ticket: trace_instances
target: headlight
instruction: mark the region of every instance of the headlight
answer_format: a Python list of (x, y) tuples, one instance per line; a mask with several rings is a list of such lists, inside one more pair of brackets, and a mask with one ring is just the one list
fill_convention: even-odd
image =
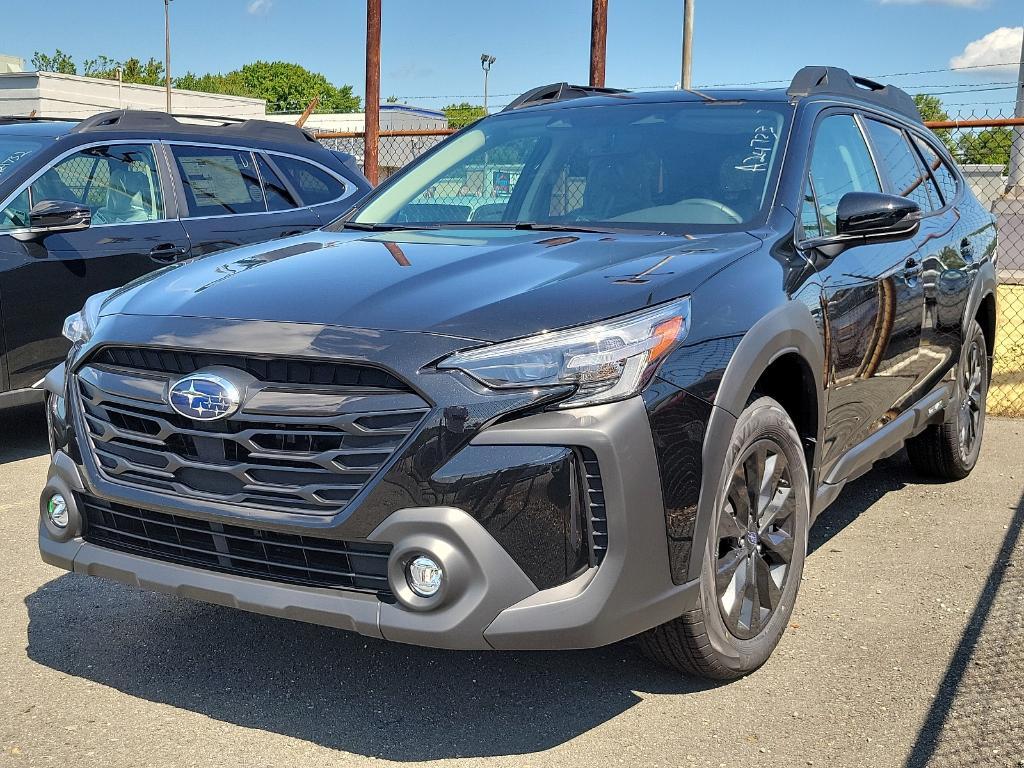
[(99, 318), (99, 312), (104, 302), (116, 289), (95, 294), (87, 299), (82, 310), (67, 317), (64, 323), (62, 332), (64, 337), (74, 343), (83, 343), (89, 340), (92, 336)]
[(545, 333), (532, 337), (455, 354), (439, 363), (440, 368), (462, 370), (486, 386), (496, 389), (528, 388), (575, 385), (578, 389), (570, 398), (559, 403), (559, 407), (588, 405), (629, 397), (638, 391), (655, 365), (688, 334), (690, 301), (688, 297), (633, 314), (582, 327)]

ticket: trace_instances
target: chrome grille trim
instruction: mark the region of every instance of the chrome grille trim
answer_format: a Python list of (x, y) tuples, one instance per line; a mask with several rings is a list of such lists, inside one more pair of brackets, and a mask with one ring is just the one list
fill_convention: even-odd
[(196, 421), (176, 413), (167, 402), (167, 390), (179, 376), (88, 363), (76, 372), (74, 394), (93, 458), (102, 477), (115, 484), (261, 509), (327, 515), (338, 513), (374, 478), (416, 430), (430, 408), (424, 400), (407, 390), (278, 384), (258, 381), (248, 385), (240, 410), (218, 421)]

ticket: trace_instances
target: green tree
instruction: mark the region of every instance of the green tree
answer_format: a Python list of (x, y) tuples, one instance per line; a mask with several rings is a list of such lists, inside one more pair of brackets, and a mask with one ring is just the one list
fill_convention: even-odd
[(360, 98), (354, 95), (351, 85), (335, 86), (322, 74), (313, 72), (295, 63), (257, 61), (225, 74), (214, 74), (198, 75), (190, 72), (174, 80), (177, 88), (266, 99), (270, 112), (302, 111), (315, 96), (320, 97), (316, 112), (352, 112), (360, 110)]
[(39, 51), (35, 51), (30, 63), (33, 69), (37, 71), (62, 73), (63, 74), (77, 74), (77, 67), (71, 56), (58, 49), (51, 55)]
[(83, 62), (83, 74), (92, 77), (106, 79), (117, 79), (117, 70), (121, 70), (122, 81), (126, 83), (135, 83), (151, 85), (162, 85), (164, 81), (164, 64), (152, 57), (145, 63), (135, 57), (129, 58), (123, 63), (101, 54), (97, 59), (88, 59)]
[(1008, 166), (1013, 135), (1009, 128), (997, 127), (973, 132), (963, 133), (957, 144), (957, 155), (962, 164), (986, 164)]
[[(946, 111), (939, 97), (926, 94), (916, 94), (913, 98), (924, 121), (947, 121), (951, 118)], [(956, 144), (949, 129), (937, 129), (933, 132), (945, 145), (952, 154), (956, 155), (958, 151)]]
[(458, 104), (454, 104), (444, 107), (443, 111), (447, 118), (449, 127), (454, 128), (461, 128), (466, 126), (485, 116), (485, 112), (483, 107), (478, 105), (473, 105), (467, 102), (463, 102)]

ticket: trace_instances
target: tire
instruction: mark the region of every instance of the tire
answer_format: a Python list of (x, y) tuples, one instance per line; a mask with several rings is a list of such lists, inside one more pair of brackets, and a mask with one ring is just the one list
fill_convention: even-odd
[(931, 425), (919, 435), (907, 440), (906, 447), (912, 466), (922, 475), (947, 480), (957, 480), (968, 477), (979, 459), (984, 430), (989, 374), (987, 346), (982, 328), (974, 319), (968, 328), (956, 373), (956, 386), (954, 407), (947, 408), (944, 423)]
[[(771, 397), (756, 397), (739, 416), (725, 460), (725, 469), (716, 500), (716, 513), (710, 527), (702, 565), (698, 605), (694, 609), (639, 636), (641, 650), (653, 660), (676, 671), (713, 680), (732, 680), (753, 672), (766, 661), (779, 642), (789, 622), (800, 583), (806, 554), (810, 507), (807, 465), (800, 437), (786, 411)], [(766, 493), (749, 493), (750, 487), (762, 488), (761, 474), (772, 478)], [(744, 510), (755, 509), (754, 523)], [(763, 525), (769, 514), (775, 519)], [(724, 576), (719, 584), (719, 568)]]

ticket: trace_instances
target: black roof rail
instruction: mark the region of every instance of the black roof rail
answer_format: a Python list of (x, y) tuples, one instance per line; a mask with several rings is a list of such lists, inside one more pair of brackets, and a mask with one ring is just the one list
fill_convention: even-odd
[[(268, 140), (284, 143), (307, 143), (316, 141), (310, 134), (295, 125), (264, 120), (188, 114), (174, 115), (159, 111), (141, 110), (117, 110), (95, 115), (80, 121), (71, 132), (147, 130), (174, 132), (207, 133), (218, 136), (229, 136)], [(176, 117), (200, 120), (219, 121), (218, 124), (184, 123)]]
[(629, 92), (622, 89), (602, 88), (590, 86), (572, 85), (566, 82), (562, 82), (541, 86), (527, 91), (508, 104), (502, 111), (507, 111), (543, 103), (549, 103), (590, 96), (624, 94)]
[(877, 104), (918, 122), (922, 120), (919, 110), (910, 95), (895, 86), (882, 84), (866, 78), (852, 75), (846, 70), (838, 67), (824, 66), (805, 66), (797, 72), (787, 90), (787, 95), (795, 99), (819, 94), (848, 96)]

